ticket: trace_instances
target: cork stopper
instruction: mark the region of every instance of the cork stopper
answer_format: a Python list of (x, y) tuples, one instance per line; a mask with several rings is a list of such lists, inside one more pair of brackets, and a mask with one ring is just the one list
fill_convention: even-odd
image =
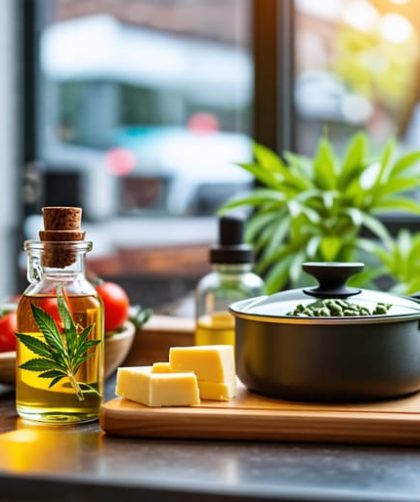
[(85, 235), (85, 231), (79, 230), (39, 230), (39, 236), (41, 241), (79, 241), (84, 239)]
[(50, 231), (54, 230), (59, 231), (80, 230), (81, 223), (82, 209), (77, 207), (44, 207), (42, 210), (45, 230)]
[(76, 261), (76, 252), (69, 246), (69, 242), (80, 241), (84, 239), (85, 233), (80, 227), (81, 223), (82, 209), (75, 207), (46, 207), (42, 209), (44, 224), (44, 230), (39, 231), (39, 236), (41, 241), (45, 242), (44, 253), (42, 259), (42, 265), (46, 267), (64, 268), (72, 264)]

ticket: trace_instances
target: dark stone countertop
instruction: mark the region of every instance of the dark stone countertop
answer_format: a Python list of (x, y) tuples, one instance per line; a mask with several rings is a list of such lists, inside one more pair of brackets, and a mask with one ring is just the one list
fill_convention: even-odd
[[(0, 501), (102, 501), (170, 502), (254, 500), (349, 501), (420, 501), (420, 449), (404, 448), (273, 443), (255, 443), (125, 439), (106, 436), (100, 431), (98, 423), (67, 427), (56, 427), (30, 424), (17, 418), (14, 409), (13, 392), (0, 386)], [(111, 399), (115, 382), (111, 380), (107, 386), (107, 397)]]

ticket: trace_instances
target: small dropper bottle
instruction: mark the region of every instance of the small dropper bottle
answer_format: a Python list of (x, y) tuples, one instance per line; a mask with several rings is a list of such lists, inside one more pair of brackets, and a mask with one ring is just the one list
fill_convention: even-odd
[(236, 301), (256, 296), (262, 295), (264, 286), (262, 279), (252, 272), (253, 256), (251, 247), (243, 242), (244, 226), (244, 219), (237, 215), (230, 215), (219, 218), (219, 242), (210, 248), (210, 261), (213, 271), (201, 279), (196, 290), (196, 321), (195, 344), (199, 345), (230, 344), (234, 345), (235, 341), (234, 319), (228, 310), (229, 305)]

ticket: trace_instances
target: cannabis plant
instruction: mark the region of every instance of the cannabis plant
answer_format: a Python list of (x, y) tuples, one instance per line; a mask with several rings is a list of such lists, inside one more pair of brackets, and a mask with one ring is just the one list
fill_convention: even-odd
[(253, 209), (247, 225), (246, 238), (252, 243), (257, 254), (257, 272), (265, 275), (267, 292), (272, 293), (284, 287), (287, 281), (292, 287), (301, 281), (301, 266), (304, 261), (349, 261), (355, 259), (361, 242), (365, 244), (369, 239), (360, 239), (362, 228), (368, 229), (375, 240), (379, 239), (388, 249), (391, 242), (388, 232), (377, 216), (386, 212), (408, 212), (420, 214), (420, 204), (407, 194), (420, 186), (420, 152), (412, 152), (395, 159), (395, 141), (390, 141), (378, 157), (370, 157), (368, 150), (368, 143), (365, 135), (359, 132), (350, 142), (343, 158), (338, 158), (330, 142), (325, 138), (320, 139), (313, 159), (285, 151), (281, 157), (259, 143), (254, 146), (254, 162), (238, 164), (254, 176), (260, 186), (236, 197), (221, 208), (220, 212), (225, 213), (235, 209), (247, 207)]

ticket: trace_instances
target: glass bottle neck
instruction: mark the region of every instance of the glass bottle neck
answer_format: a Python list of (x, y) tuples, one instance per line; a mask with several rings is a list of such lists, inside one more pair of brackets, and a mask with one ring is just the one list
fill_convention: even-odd
[(40, 281), (46, 279), (56, 282), (67, 282), (76, 280), (85, 276), (85, 260), (86, 254), (91, 248), (91, 243), (82, 241), (78, 242), (50, 242), (46, 243), (35, 241), (27, 241), (25, 244), (25, 249), (28, 255), (28, 270), (27, 277), (30, 283), (35, 283)]
[(31, 283), (40, 281), (42, 279), (47, 279), (62, 282), (73, 281), (79, 277), (85, 277), (85, 255), (77, 255), (74, 259), (73, 263), (68, 266), (63, 268), (44, 266), (40, 257), (30, 256), (28, 258), (28, 279)]
[(224, 275), (238, 275), (249, 272), (252, 270), (253, 263), (233, 264), (214, 264), (214, 262), (211, 266), (213, 271), (217, 272)]
[(73, 263), (63, 268), (41, 266), (45, 277), (75, 278), (77, 276), (85, 276), (85, 255), (76, 255)]

